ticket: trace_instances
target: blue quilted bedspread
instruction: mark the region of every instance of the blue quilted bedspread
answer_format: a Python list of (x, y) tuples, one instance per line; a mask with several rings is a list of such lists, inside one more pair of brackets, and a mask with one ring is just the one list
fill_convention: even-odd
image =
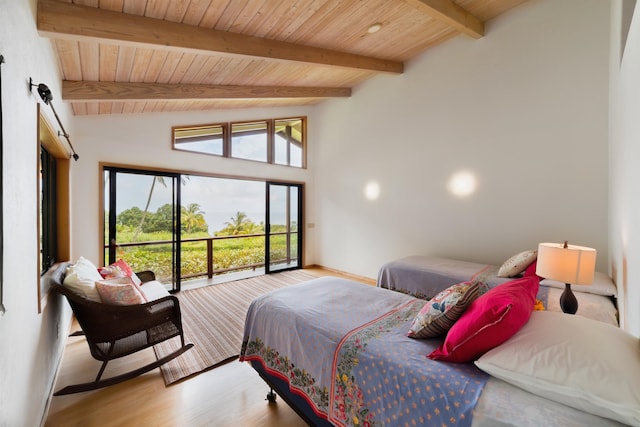
[(426, 356), (441, 343), (439, 339), (419, 340), (408, 338), (406, 334), (413, 319), (425, 302), (407, 295), (338, 278), (322, 278), (274, 291), (255, 300), (248, 311), (240, 361), (260, 361), (267, 372), (288, 381), (291, 391), (303, 397), (318, 416), (340, 426), (470, 426), (472, 411), (489, 376), (470, 364), (454, 364), (430, 360)]

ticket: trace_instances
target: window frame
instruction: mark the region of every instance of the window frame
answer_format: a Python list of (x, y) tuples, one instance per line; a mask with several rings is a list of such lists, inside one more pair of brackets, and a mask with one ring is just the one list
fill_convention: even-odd
[[(287, 269), (304, 268), (305, 264), (305, 250), (303, 242), (306, 236), (303, 226), (305, 218), (304, 202), (306, 183), (301, 181), (273, 179), (242, 175), (223, 174), (199, 171), (187, 171), (179, 169), (159, 168), (137, 165), (106, 162), (99, 162), (98, 166), (99, 172), (99, 207), (101, 220), (103, 224), (99, 230), (99, 251), (102, 263), (106, 266), (110, 261), (105, 254), (106, 236), (108, 237), (105, 216), (105, 211), (116, 212), (105, 205), (106, 194), (109, 194), (109, 201), (113, 199), (118, 190), (117, 185), (112, 188), (106, 185), (105, 176), (105, 171), (121, 172), (146, 175), (156, 175), (174, 176), (181, 183), (185, 176), (197, 176), (205, 178), (215, 178), (254, 182), (269, 185), (283, 185), (298, 188), (297, 215), (296, 220), (298, 224), (296, 232), (298, 241), (296, 250), (298, 262), (298, 266)], [(182, 289), (181, 279), (181, 249), (177, 249), (178, 254), (174, 261), (174, 287), (171, 292), (178, 292)], [(180, 183), (175, 190), (177, 207), (182, 205), (182, 191)], [(182, 228), (178, 218), (177, 227), (176, 243), (179, 247), (182, 243)], [(268, 248), (265, 243), (265, 266), (269, 259)], [(264, 221), (266, 225), (269, 214), (267, 210)], [(265, 192), (265, 207), (267, 204), (267, 196)], [(115, 182), (109, 179), (110, 184)], [(285, 271), (281, 269), (277, 271)]]
[[(261, 163), (267, 163), (271, 164), (273, 163), (272, 159), (273, 147), (272, 139), (273, 127), (269, 120), (249, 120), (251, 121), (230, 122), (228, 127), (230, 140), (229, 155), (228, 157), (234, 159), (255, 161)], [(234, 126), (244, 127), (256, 124), (254, 125), (260, 125), (264, 124), (265, 134), (265, 156), (266, 160), (254, 159), (246, 157), (240, 157), (234, 156), (234, 137), (241, 138), (246, 135), (239, 133), (239, 135), (234, 135)], [(256, 134), (260, 135), (262, 134), (259, 129)]]
[[(293, 117), (277, 118), (273, 119), (273, 122), (271, 134), (273, 141), (271, 145), (273, 156), (273, 164), (305, 169), (306, 169), (306, 143), (307, 135), (306, 131), (307, 123), (306, 117)], [(291, 164), (291, 142), (287, 141), (286, 151), (287, 153), (287, 163), (276, 163), (276, 143), (275, 139), (277, 127), (276, 125), (278, 122), (291, 121), (298, 119), (301, 123), (301, 143), (300, 141), (301, 157), (300, 162), (302, 166), (296, 166)]]
[[(229, 157), (224, 154), (229, 152), (229, 133), (228, 129), (229, 123), (211, 123), (207, 124), (203, 124), (188, 126), (172, 126), (172, 149), (179, 151), (183, 151), (193, 153), (202, 154), (220, 157)], [(179, 148), (175, 145), (181, 144), (176, 142), (176, 131), (187, 131), (191, 130), (193, 131), (206, 128), (213, 128), (215, 127), (220, 127), (222, 131), (222, 154), (213, 153), (184, 148)]]
[(42, 185), (41, 178), (41, 148), (45, 149), (55, 161), (55, 201), (49, 200), (47, 208), (55, 212), (46, 216), (56, 219), (50, 225), (49, 241), (55, 248), (55, 256), (49, 263), (55, 263), (70, 259), (70, 153), (54, 129), (41, 111), (41, 105), (37, 103), (36, 124), (37, 134), (35, 151), (36, 157), (36, 167), (37, 181), (36, 197), (37, 215), (36, 224), (38, 236), (37, 243), (38, 277), (37, 281), (38, 313), (42, 312), (48, 301), (49, 281), (42, 281), (41, 277), (49, 269), (44, 269), (41, 260), (41, 241), (42, 231), (41, 222), (43, 217), (41, 198)]
[[(302, 115), (300, 116), (294, 116), (262, 119), (222, 122), (205, 124), (177, 126), (172, 127), (171, 145), (174, 150), (226, 158), (264, 163), (279, 166), (283, 166), (303, 169), (307, 169), (307, 117)], [(234, 157), (232, 140), (233, 136), (233, 125), (242, 125), (251, 124), (253, 123), (265, 123), (267, 131), (267, 144), (266, 161), (241, 157)], [(179, 147), (180, 142), (176, 142), (176, 132), (184, 130), (209, 128), (207, 127), (220, 127), (223, 134), (223, 153), (219, 154), (183, 148)], [(293, 164), (290, 154), (291, 150), (288, 141), (287, 148), (287, 164), (275, 161), (276, 153), (276, 123), (286, 121), (294, 121), (298, 119), (301, 123), (301, 140), (300, 145), (301, 149), (300, 166)]]

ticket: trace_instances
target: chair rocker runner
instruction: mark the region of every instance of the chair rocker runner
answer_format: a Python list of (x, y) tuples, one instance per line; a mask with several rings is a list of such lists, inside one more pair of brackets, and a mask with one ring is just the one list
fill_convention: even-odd
[[(69, 303), (87, 341), (92, 357), (103, 362), (95, 381), (67, 386), (55, 392), (55, 396), (93, 390), (113, 385), (145, 373), (158, 367), (175, 358), (191, 348), (193, 344), (185, 344), (178, 298), (170, 295), (143, 304), (129, 305), (111, 305), (88, 300), (59, 283), (53, 283), (51, 289), (65, 296)], [(126, 373), (108, 378), (102, 380), (102, 376), (109, 361), (125, 356), (178, 336), (180, 337), (181, 345), (179, 349), (151, 363)], [(151, 272), (138, 273), (139, 277), (153, 280), (156, 276)]]

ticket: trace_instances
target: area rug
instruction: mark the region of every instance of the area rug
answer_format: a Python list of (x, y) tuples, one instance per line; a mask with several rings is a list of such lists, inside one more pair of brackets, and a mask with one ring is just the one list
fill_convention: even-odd
[[(245, 319), (251, 301), (260, 295), (279, 288), (316, 278), (317, 276), (301, 270), (283, 272), (209, 286), (180, 292), (176, 294), (180, 302), (185, 341), (195, 344), (193, 348), (160, 367), (166, 386), (172, 384), (213, 368), (239, 356)], [(178, 337), (154, 346), (156, 357), (160, 358), (176, 350), (181, 346)]]

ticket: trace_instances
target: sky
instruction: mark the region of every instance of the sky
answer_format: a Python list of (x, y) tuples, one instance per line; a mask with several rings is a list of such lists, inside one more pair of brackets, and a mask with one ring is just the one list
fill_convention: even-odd
[(182, 205), (187, 206), (191, 203), (198, 203), (203, 212), (211, 234), (225, 226), (225, 222), (231, 221), (238, 211), (243, 212), (255, 223), (265, 222), (265, 202), (266, 186), (264, 182), (243, 180), (231, 180), (231, 179), (190, 176), (188, 182), (182, 187)]
[[(255, 223), (265, 222), (265, 204), (266, 184), (261, 181), (240, 180), (206, 177), (191, 175), (184, 175), (188, 178), (182, 183), (181, 204), (186, 207), (191, 203), (198, 203), (208, 225), (210, 234), (224, 227), (238, 211), (243, 212)], [(117, 213), (135, 206), (143, 210), (145, 206), (153, 180), (153, 176), (136, 174), (118, 173), (118, 186), (116, 209)], [(156, 182), (149, 207), (149, 212), (155, 212), (159, 207), (172, 202), (171, 178), (165, 178), (166, 186)], [(272, 222), (277, 223), (284, 223), (284, 211), (277, 202), (277, 197)]]

